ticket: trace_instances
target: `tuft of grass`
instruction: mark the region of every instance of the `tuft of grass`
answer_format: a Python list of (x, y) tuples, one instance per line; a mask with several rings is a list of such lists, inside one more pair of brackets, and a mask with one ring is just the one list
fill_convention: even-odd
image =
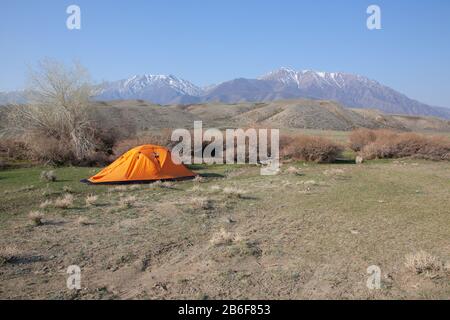
[(83, 216), (80, 216), (76, 221), (77, 224), (81, 226), (85, 226), (90, 224), (90, 222), (88, 218)]
[(128, 186), (122, 185), (118, 186), (116, 186), (112, 188), (109, 189), (110, 192), (122, 192), (127, 191), (128, 188), (126, 187)]
[(88, 207), (96, 205), (98, 198), (98, 197), (99, 196), (95, 195), (89, 194), (91, 195), (88, 195), (85, 199), (86, 206)]
[(38, 211), (31, 211), (28, 215), (28, 217), (32, 224), (36, 226), (39, 226), (43, 224), (43, 220), (42, 222), (44, 216), (42, 212)]
[(143, 186), (140, 184), (132, 184), (134, 185), (130, 185), (128, 188), (129, 191), (137, 190), (141, 188)]
[(199, 175), (197, 175), (193, 180), (194, 183), (199, 183), (204, 182), (205, 179)]
[(238, 235), (233, 234), (227, 231), (223, 228), (218, 232), (214, 233), (211, 239), (210, 238), (210, 243), (215, 246), (219, 246), (228, 245), (232, 244), (233, 242), (240, 241), (241, 239), (242, 238)]
[(214, 192), (220, 191), (221, 189), (219, 185), (214, 185), (210, 187), (210, 190)]
[(63, 209), (67, 209), (73, 205), (74, 198), (73, 195), (69, 194), (65, 194), (64, 196), (55, 200), (54, 205), (57, 208)]
[(119, 207), (124, 209), (131, 208), (135, 205), (136, 201), (136, 196), (128, 196), (126, 197), (122, 197), (119, 201)]
[(51, 182), (55, 182), (57, 179), (57, 177), (53, 170), (47, 171), (43, 170), (40, 175), (40, 179), (43, 181)]
[(208, 210), (212, 209), (213, 207), (213, 205), (212, 200), (209, 199), (205, 197), (194, 197), (192, 198), (191, 198), (190, 202), (195, 209)]
[(67, 186), (63, 186), (62, 190), (64, 191), (62, 192), (69, 193), (73, 193), (73, 191), (71, 187)]
[(240, 189), (236, 187), (225, 187), (223, 190), (224, 194), (225, 194), (230, 198), (242, 198), (246, 191)]
[(45, 209), (51, 206), (52, 206), (53, 202), (52, 204), (52, 201), (47, 199), (48, 200), (43, 201), (45, 202), (40, 203), (39, 207), (42, 209)]
[(418, 252), (413, 254), (408, 254), (405, 258), (405, 267), (409, 270), (417, 274), (427, 274), (439, 271), (442, 266), (442, 262), (436, 257), (422, 250)]
[(0, 265), (2, 265), (6, 263), (10, 263), (19, 258), (20, 254), (20, 251), (14, 246), (6, 246), (0, 248)]
[(288, 174), (299, 175), (301, 174), (301, 169), (299, 168), (295, 168), (297, 167), (290, 166), (289, 168), (284, 171), (284, 172)]
[(189, 190), (192, 192), (201, 192), (202, 190), (203, 189), (199, 186), (201, 185), (196, 184)]
[(160, 188), (170, 189), (174, 188), (174, 183), (170, 181), (166, 181), (162, 182), (159, 186), (160, 186)]

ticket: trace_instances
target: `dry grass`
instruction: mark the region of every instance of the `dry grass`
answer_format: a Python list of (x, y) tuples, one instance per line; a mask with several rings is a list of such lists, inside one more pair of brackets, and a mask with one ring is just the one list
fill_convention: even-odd
[(73, 189), (71, 187), (67, 186), (63, 186), (62, 190), (66, 193), (73, 193)]
[(57, 179), (57, 177), (53, 170), (49, 170), (51, 171), (42, 171), (40, 175), (40, 179), (44, 181), (51, 182), (55, 182)]
[(409, 270), (417, 274), (428, 274), (432, 273), (437, 272), (442, 268), (442, 262), (436, 257), (422, 250), (414, 254), (408, 254), (405, 258), (405, 267)]
[(93, 195), (92, 194), (88, 195), (85, 199), (86, 206), (88, 206), (88, 207), (96, 205), (98, 198), (98, 196), (97, 195)]
[(133, 191), (141, 189), (142, 185), (140, 184), (133, 184), (129, 186), (128, 185), (128, 190), (131, 191)]
[(63, 209), (67, 209), (73, 205), (74, 198), (73, 195), (69, 194), (65, 194), (64, 196), (55, 200), (54, 205), (57, 208)]
[(192, 181), (195, 183), (200, 183), (205, 181), (205, 179), (199, 175), (197, 175)]
[(223, 190), (223, 192), (227, 197), (232, 198), (242, 198), (246, 192), (246, 191), (243, 190), (236, 187), (225, 187)]
[(203, 210), (209, 210), (213, 208), (213, 205), (212, 200), (205, 197), (192, 197), (190, 201), (191, 205), (196, 209)]
[(288, 174), (299, 175), (301, 174), (301, 170), (300, 168), (296, 168), (296, 167), (291, 166), (284, 171), (284, 172)]
[(196, 184), (189, 190), (192, 192), (198, 192), (202, 191), (202, 188), (197, 184)]
[(127, 197), (122, 197), (119, 201), (119, 207), (123, 209), (132, 208), (135, 204), (137, 199), (136, 196), (125, 196)]
[(239, 235), (230, 233), (223, 228), (218, 232), (214, 233), (211, 239), (210, 238), (210, 243), (215, 246), (218, 246), (229, 245), (233, 243), (241, 240), (241, 238)]
[(175, 184), (173, 182), (169, 181), (163, 181), (165, 182), (161, 182), (159, 185), (160, 188), (170, 189), (174, 188)]
[(88, 218), (83, 216), (80, 216), (76, 221), (77, 224), (81, 226), (85, 226), (90, 224), (90, 222)]
[(42, 212), (38, 211), (31, 211), (28, 215), (28, 219), (30, 220), (33, 225), (38, 226), (42, 225), (43, 223), (43, 219), (44, 215)]
[(124, 192), (128, 190), (128, 187), (124, 185), (119, 185), (121, 186), (116, 186), (112, 188), (108, 189), (112, 192)]
[(332, 141), (325, 138), (319, 137), (299, 135), (292, 136), (282, 135), (280, 138), (280, 155), (282, 158), (306, 161), (319, 162), (334, 162), (343, 150), (342, 146)]
[(10, 263), (12, 262), (19, 257), (21, 253), (20, 252), (16, 246), (6, 246), (0, 248), (0, 265), (2, 265), (6, 263)]
[(39, 207), (42, 209), (45, 209), (53, 205), (53, 202), (50, 200), (45, 200), (44, 202), (40, 203)]

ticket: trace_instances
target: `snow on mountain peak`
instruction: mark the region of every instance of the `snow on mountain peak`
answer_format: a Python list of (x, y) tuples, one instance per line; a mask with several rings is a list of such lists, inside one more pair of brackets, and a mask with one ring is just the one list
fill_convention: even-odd
[(159, 75), (146, 74), (142, 75), (135, 75), (129, 78), (122, 81), (121, 86), (121, 90), (125, 91), (128, 90), (135, 92), (142, 90), (148, 87), (162, 87), (167, 86), (173, 89), (182, 94), (186, 94), (194, 96), (198, 96), (202, 93), (201, 89), (188, 81), (179, 78), (173, 75)]

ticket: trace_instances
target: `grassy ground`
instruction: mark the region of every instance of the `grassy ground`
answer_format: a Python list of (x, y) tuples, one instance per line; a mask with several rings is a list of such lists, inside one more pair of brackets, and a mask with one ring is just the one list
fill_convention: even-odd
[[(173, 183), (129, 186), (88, 186), (78, 181), (93, 174), (97, 169), (72, 167), (55, 169), (57, 182), (43, 182), (38, 179), (43, 168), (31, 168), (0, 171), (0, 243), (2, 259), (0, 269), (0, 298), (43, 298), (47, 299), (128, 298), (148, 299), (167, 298), (257, 298), (280, 299), (355, 298), (359, 299), (424, 298), (450, 298), (450, 192), (450, 163), (408, 160), (370, 162), (359, 166), (350, 164), (321, 165), (297, 163), (285, 164), (281, 174), (274, 176), (259, 176), (259, 168), (251, 166), (197, 166), (192, 169), (204, 176), (203, 181), (186, 181)], [(82, 290), (76, 291), (66, 289), (67, 267), (76, 264), (82, 269)], [(367, 268), (372, 265), (380, 266), (382, 273), (380, 291), (366, 288)], [(407, 254), (415, 254), (422, 250), (430, 254), (423, 271), (405, 264)], [(70, 193), (74, 201), (66, 208), (57, 208), (54, 202)], [(35, 225), (27, 214), (38, 209), (43, 215), (42, 225)], [(99, 196), (90, 205), (85, 204), (87, 195)], [(39, 207), (47, 200), (46, 208)]]

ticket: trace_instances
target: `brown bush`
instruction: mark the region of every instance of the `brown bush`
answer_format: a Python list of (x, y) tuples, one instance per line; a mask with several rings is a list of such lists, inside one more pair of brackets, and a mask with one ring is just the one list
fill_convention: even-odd
[(400, 133), (388, 130), (368, 130), (362, 134), (359, 132), (353, 135), (354, 139), (349, 142), (353, 150), (358, 151), (365, 159), (386, 158), (397, 158), (410, 157), (433, 160), (450, 160), (450, 140), (443, 137), (435, 137), (412, 133)]
[(0, 139), (0, 156), (4, 157), (5, 159), (14, 160), (23, 160), (27, 159), (28, 149), (26, 145), (23, 141), (10, 139)]
[(283, 158), (298, 160), (318, 162), (334, 162), (343, 150), (343, 147), (336, 143), (325, 138), (301, 135), (291, 136), (282, 135), (280, 138), (280, 156)]
[(159, 145), (163, 146), (170, 147), (172, 143), (171, 140), (171, 129), (164, 129), (156, 133), (150, 132), (146, 132), (131, 138), (122, 139), (115, 144), (113, 151), (114, 158), (118, 157), (129, 150), (135, 147), (146, 144), (150, 144)]
[(357, 152), (362, 150), (363, 147), (376, 140), (376, 135), (374, 131), (372, 130), (361, 128), (362, 129), (357, 129), (351, 132), (349, 136), (349, 144), (351, 149)]

